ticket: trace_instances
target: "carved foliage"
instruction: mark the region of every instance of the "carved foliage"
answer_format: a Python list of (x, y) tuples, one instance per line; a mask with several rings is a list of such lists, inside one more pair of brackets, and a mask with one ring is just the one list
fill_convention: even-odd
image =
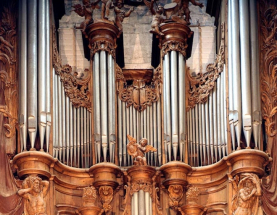
[(131, 184), (130, 195), (133, 195), (134, 193), (140, 191), (138, 190), (143, 190), (145, 192), (149, 192), (149, 193), (152, 197), (152, 191), (153, 191), (152, 187), (152, 183), (148, 182), (150, 181), (139, 180), (139, 181), (132, 182)]
[(186, 194), (187, 205), (188, 203), (191, 204), (196, 204), (197, 201), (200, 193), (199, 188), (194, 186), (190, 186), (187, 191)]
[(170, 201), (169, 203), (170, 207), (177, 208), (179, 207), (179, 203), (183, 196), (183, 186), (181, 185), (170, 185), (168, 188), (168, 190)]
[(121, 68), (117, 65), (116, 66), (116, 72), (117, 90), (119, 97), (122, 101), (127, 103), (127, 108), (133, 105), (136, 110), (141, 112), (147, 108), (147, 106), (151, 106), (153, 102), (157, 102), (160, 96), (161, 92), (161, 86), (162, 82), (161, 77), (161, 69), (160, 65), (155, 69), (153, 78), (151, 83), (147, 84), (144, 80), (134, 80), (132, 85), (128, 85)]
[(87, 187), (83, 188), (83, 194), (82, 198), (83, 202), (83, 206), (87, 207), (91, 206), (95, 206), (95, 204), (97, 197), (97, 192), (95, 188), (96, 187), (91, 186), (89, 187)]
[(112, 187), (110, 186), (101, 186), (99, 189), (99, 194), (100, 200), (103, 206), (103, 210), (106, 212), (110, 211), (112, 208), (110, 204), (113, 199), (114, 192)]
[(5, 130), (6, 128), (5, 136), (9, 138), (15, 136), (16, 127), (17, 121), (17, 106), (18, 100), (17, 87), (16, 80), (17, 82), (16, 63), (16, 49), (17, 45), (16, 34), (16, 18), (10, 8), (3, 8), (2, 16), (0, 19), (0, 85), (3, 81), (3, 89), (0, 90), (4, 97), (4, 105), (2, 102), (0, 109), (0, 113), (3, 113), (5, 118), (6, 116), (8, 120), (4, 125)]
[(84, 73), (88, 75), (84, 78), (79, 78), (77, 77), (77, 73), (72, 71), (72, 67), (69, 65), (62, 65), (62, 62), (58, 52), (57, 45), (55, 39), (55, 34), (53, 37), (53, 66), (55, 69), (56, 74), (59, 75), (64, 87), (66, 95), (70, 98), (71, 103), (77, 108), (79, 107), (83, 107), (87, 108), (91, 113), (91, 97), (89, 89), (89, 83), (91, 79), (91, 77), (90, 73), (88, 69), (85, 69)]
[(115, 45), (107, 41), (103, 40), (98, 40), (100, 41), (96, 41), (91, 44), (89, 48), (91, 49), (91, 58), (93, 57), (96, 52), (101, 51), (101, 50), (106, 51), (115, 59), (115, 48), (117, 47), (113, 46)]
[(188, 46), (187, 44), (181, 42), (175, 41), (169, 41), (164, 43), (163, 42), (162, 49), (162, 56), (163, 58), (165, 54), (166, 55), (169, 51), (176, 51), (180, 53), (185, 57), (186, 57), (186, 50)]
[(186, 108), (193, 108), (196, 104), (200, 103), (204, 103), (207, 102), (208, 97), (210, 93), (213, 89), (216, 81), (219, 76), (219, 74), (223, 71), (225, 60), (225, 48), (224, 24), (222, 24), (221, 27), (222, 35), (220, 49), (215, 61), (213, 64), (209, 64), (206, 69), (207, 72), (203, 74), (204, 73), (198, 73), (197, 77), (192, 77), (187, 70), (187, 75), (189, 82), (189, 86), (190, 86), (188, 94), (188, 107)]
[(276, 117), (277, 107), (277, 56), (277, 8), (272, 4), (271, 6), (266, 4), (267, 1), (261, 1), (260, 6), (260, 20), (261, 44), (260, 48), (261, 52), (261, 90), (262, 108), (263, 118), (267, 121), (265, 122), (266, 128), (266, 134), (272, 137), (275, 136), (277, 132), (275, 123)]

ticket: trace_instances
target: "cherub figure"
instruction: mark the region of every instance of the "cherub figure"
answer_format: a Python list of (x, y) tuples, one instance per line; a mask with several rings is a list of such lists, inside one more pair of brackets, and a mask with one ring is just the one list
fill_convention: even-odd
[(127, 145), (127, 150), (129, 154), (130, 155), (135, 159), (134, 161), (134, 165), (147, 165), (147, 162), (144, 154), (150, 151), (155, 152), (157, 151), (157, 149), (150, 145), (147, 145), (148, 143), (147, 139), (143, 138), (139, 141), (139, 143), (140, 144), (136, 143), (136, 139), (129, 135), (127, 135), (128, 140), (130, 141)]
[(164, 21), (165, 17), (163, 15), (164, 10), (163, 6), (159, 5), (158, 4), (156, 12), (154, 9), (154, 4), (155, 0), (151, 0), (150, 4), (147, 0), (144, 0), (145, 5), (149, 8), (153, 16), (152, 19), (151, 28), (150, 33), (155, 33), (161, 36), (165, 35), (164, 34), (160, 32), (159, 27), (160, 24)]
[(82, 6), (79, 4), (72, 6), (74, 7), (74, 11), (80, 16), (83, 17), (84, 15), (85, 19), (80, 25), (81, 26), (76, 28), (79, 29), (81, 29), (84, 34), (86, 28), (89, 23), (93, 23), (93, 11), (95, 8), (99, 8), (98, 2), (99, 4), (100, 0), (96, 0), (96, 2), (94, 2), (90, 3), (90, 0), (83, 0), (83, 6)]
[(179, 8), (179, 16), (181, 16), (185, 15), (185, 22), (186, 20), (187, 24), (190, 24), (190, 18), (191, 20), (189, 7), (189, 3), (190, 1), (193, 5), (198, 6), (201, 8), (204, 6), (202, 3), (197, 2), (194, 0), (176, 0), (178, 1), (174, 1), (178, 4)]
[(47, 193), (49, 185), (49, 181), (44, 181), (40, 178), (37, 176), (29, 176), (24, 180), (22, 185), (24, 189), (20, 189), (17, 194), (21, 196), (27, 201), (25, 201), (24, 208), (24, 214), (27, 215), (38, 215), (36, 214), (43, 215), (47, 215), (46, 208), (46, 203), (44, 199)]
[(120, 32), (122, 32), (122, 24), (123, 20), (125, 17), (129, 17), (131, 13), (132, 12), (134, 11), (134, 7), (132, 7), (129, 11), (125, 12), (126, 11), (122, 9), (123, 5), (122, 1), (120, 0), (118, 0), (115, 8), (114, 9), (116, 15), (115, 22), (115, 23), (119, 29)]
[(107, 20), (108, 18), (110, 9), (114, 8), (114, 6), (112, 0), (100, 0), (102, 1), (101, 14), (102, 19), (106, 19)]
[(237, 188), (237, 193), (233, 200), (233, 204), (232, 207), (234, 211), (233, 215), (248, 215), (257, 214), (257, 213), (259, 209), (259, 196), (261, 196), (261, 188), (260, 181), (257, 175), (250, 173), (245, 173), (240, 176), (244, 178), (242, 179), (241, 179), (237, 186), (234, 184), (238, 184), (234, 181), (239, 181), (236, 179), (232, 181), (235, 191)]

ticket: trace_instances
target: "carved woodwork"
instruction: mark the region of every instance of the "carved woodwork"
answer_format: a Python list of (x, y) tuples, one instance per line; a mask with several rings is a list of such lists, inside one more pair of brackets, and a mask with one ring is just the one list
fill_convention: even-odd
[(263, 209), (266, 214), (273, 214), (277, 212), (276, 207), (276, 179), (277, 175), (276, 164), (276, 156), (277, 158), (276, 149), (276, 135), (277, 131), (276, 127), (277, 97), (276, 93), (277, 73), (277, 62), (276, 58), (277, 54), (277, 5), (275, 1), (271, 1), (261, 0), (259, 3), (259, 42), (260, 46), (259, 50), (260, 62), (261, 91), (262, 107), (262, 116), (265, 121), (265, 130), (268, 137), (267, 146), (266, 151), (272, 156), (273, 160), (272, 164), (270, 164), (271, 168), (270, 175), (268, 176), (268, 180), (263, 181), (262, 189), (263, 193), (262, 200)]
[(123, 5), (123, 4), (122, 0), (118, 0), (116, 3), (116, 7), (115, 5), (114, 10), (116, 16), (115, 19), (115, 23), (118, 28), (120, 33), (118, 34), (122, 33), (123, 27), (122, 28), (122, 23), (125, 17), (129, 17), (132, 12), (134, 11), (134, 7), (131, 7), (126, 13), (124, 9), (122, 9)]
[[(144, 72), (142, 71), (126, 71), (126, 75), (118, 65), (116, 65), (116, 70), (117, 92), (119, 97), (122, 101), (127, 103), (127, 108), (133, 105), (137, 111), (144, 111), (147, 107), (153, 105), (151, 104), (159, 100), (161, 92), (161, 86), (162, 82), (161, 77), (161, 68), (160, 64), (154, 71), (154, 74), (152, 80), (150, 79), (148, 70)], [(128, 79), (133, 81), (131, 85), (126, 84)]]
[[(83, 73), (85, 77), (78, 78), (78, 73), (73, 71), (72, 67), (69, 65), (62, 65), (62, 62), (58, 52), (57, 44), (55, 39), (56, 35), (54, 33), (53, 38), (53, 66), (55, 70), (56, 75), (60, 76), (61, 81), (63, 84), (65, 91), (66, 96), (68, 96), (74, 107), (78, 108), (80, 107), (84, 107), (88, 109), (91, 113), (91, 96), (89, 87), (91, 79), (91, 74), (89, 71), (89, 69), (85, 69)], [(55, 32), (54, 29), (53, 32)]]
[(183, 56), (187, 58), (186, 49), (188, 46), (187, 40), (191, 37), (193, 33), (190, 29), (189, 27), (184, 24), (178, 23), (162, 23), (160, 26), (160, 30), (164, 35), (160, 41), (161, 55), (162, 59), (169, 51), (177, 51), (183, 55)]
[(83, 194), (82, 199), (83, 203), (82, 203), (84, 207), (91, 206), (95, 206), (95, 204), (97, 197), (97, 189), (96, 191), (95, 187), (91, 186), (89, 187), (87, 187), (83, 188)]
[(112, 187), (110, 186), (101, 186), (99, 189), (99, 194), (100, 200), (103, 206), (103, 212), (107, 212), (111, 210), (111, 208), (112, 208), (110, 204), (113, 199), (114, 192)]
[(212, 64), (208, 64), (206, 68), (206, 73), (199, 73), (194, 77), (191, 75), (189, 71), (186, 71), (187, 77), (189, 81), (188, 80), (189, 88), (188, 95), (187, 110), (194, 107), (196, 104), (205, 103), (206, 103), (209, 95), (212, 91), (216, 83), (215, 83), (220, 74), (223, 70), (225, 62), (225, 28), (223, 23), (221, 26), (221, 41), (219, 50), (219, 54), (218, 54), (214, 63)]
[(170, 201), (169, 206), (170, 204), (170, 207), (177, 209), (179, 205), (179, 203), (183, 196), (184, 190), (182, 185), (169, 185), (168, 190)]
[(32, 215), (41, 214), (45, 215), (47, 214), (45, 197), (47, 195), (49, 186), (49, 182), (44, 180), (43, 180), (37, 176), (31, 175), (24, 180), (22, 184), (23, 189), (20, 189), (17, 193), (25, 199), (24, 208), (24, 214)]
[(131, 141), (127, 144), (127, 148), (128, 154), (132, 156), (134, 160), (134, 165), (147, 165), (146, 156), (145, 158), (145, 153), (150, 152), (156, 152), (157, 150), (157, 149), (150, 145), (148, 145), (148, 143), (147, 139), (144, 138), (139, 141), (139, 143), (136, 143), (136, 139), (132, 137), (129, 135), (127, 135), (128, 140)]
[(188, 203), (191, 204), (197, 204), (198, 199), (199, 197), (200, 191), (198, 187), (194, 186), (190, 186), (186, 192), (186, 200), (188, 205)]
[(15, 149), (15, 140), (17, 121), (18, 96), (17, 73), (16, 55), (17, 51), (16, 26), (16, 16), (13, 14), (12, 7), (8, 8), (4, 7), (1, 15), (0, 24), (0, 85), (2, 86), (0, 94), (0, 112), (8, 120), (4, 120), (4, 126), (6, 141), (5, 139), (6, 145), (11, 145), (7, 149), (7, 153), (13, 153)]

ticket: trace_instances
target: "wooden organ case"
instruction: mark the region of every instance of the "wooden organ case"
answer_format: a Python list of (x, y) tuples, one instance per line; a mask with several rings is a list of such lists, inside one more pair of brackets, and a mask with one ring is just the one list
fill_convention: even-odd
[[(143, 0), (153, 16), (151, 31), (159, 41), (160, 65), (153, 69), (125, 69), (116, 64), (117, 39), (123, 32), (123, 19), (131, 15), (135, 8), (123, 9), (123, 2), (101, 1), (101, 18), (95, 19), (92, 12), (98, 8), (98, 2), (85, 1), (72, 7), (75, 12), (86, 19), (77, 27), (88, 41), (90, 52), (90, 68), (79, 74), (69, 65), (63, 65), (59, 55), (55, 28), (52, 17), (53, 6), (51, 0), (23, 0), (3, 3), (0, 25), (0, 78), (2, 89), (0, 93), (0, 117), (1, 129), (0, 158), (7, 167), (0, 170), (11, 185), (4, 188), (0, 186), (0, 201), (6, 202), (9, 196), (18, 206), (0, 206), (0, 214), (59, 214), (120, 214), (124, 215), (187, 214), (263, 214), (263, 209), (268, 215), (273, 211), (269, 185), (273, 182), (276, 170), (274, 160), (276, 132), (275, 125), (276, 103), (276, 46), (277, 42), (276, 5), (268, 1), (223, 1), (222, 9), (226, 15), (226, 22), (219, 25), (220, 43), (215, 62), (207, 66), (205, 73), (192, 74), (186, 63), (193, 36), (190, 26), (189, 2), (200, 8), (204, 6), (196, 1), (173, 1), (162, 6)], [(116, 20), (111, 20), (107, 17), (114, 10)]]

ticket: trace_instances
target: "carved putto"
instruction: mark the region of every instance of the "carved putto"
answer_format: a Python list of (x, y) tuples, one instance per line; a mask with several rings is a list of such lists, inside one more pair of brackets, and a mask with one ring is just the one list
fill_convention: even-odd
[(82, 17), (83, 17), (84, 15), (85, 19), (80, 25), (77, 29), (81, 29), (83, 33), (85, 33), (86, 27), (88, 24), (93, 23), (93, 11), (95, 8), (99, 8), (98, 4), (100, 1), (101, 0), (97, 0), (94, 2), (90, 3), (90, 0), (83, 0), (83, 6), (79, 4), (73, 6), (74, 10), (78, 15)]
[(245, 215), (258, 214), (259, 208), (259, 198), (261, 195), (261, 185), (259, 177), (257, 175), (250, 173), (244, 173), (240, 175), (241, 180), (239, 182), (239, 179), (237, 175), (235, 179), (231, 179), (232, 184), (235, 192), (236, 192), (236, 194), (233, 198), (232, 202), (232, 206), (233, 214), (236, 215)]
[(20, 189), (17, 193), (25, 199), (24, 210), (24, 214), (27, 215), (39, 215), (37, 214), (43, 215), (47, 215), (46, 206), (45, 196), (46, 196), (48, 191), (49, 183), (48, 181), (43, 180), (37, 176), (35, 176), (31, 175), (24, 180), (22, 185), (23, 189)]
[(129, 141), (131, 141), (127, 144), (127, 148), (128, 154), (132, 156), (134, 160), (134, 165), (147, 165), (145, 154), (146, 153), (150, 151), (155, 152), (157, 151), (157, 149), (150, 145), (148, 145), (148, 143), (147, 139), (144, 138), (139, 141), (139, 143), (136, 143), (136, 139), (132, 137), (129, 135), (127, 135)]
[(122, 9), (123, 5), (122, 0), (118, 0), (114, 9), (116, 16), (115, 20), (115, 24), (116, 24), (120, 32), (122, 32), (122, 24), (123, 20), (125, 17), (129, 17), (131, 13), (132, 12), (134, 11), (134, 7), (130, 8), (126, 13), (124, 9)]

